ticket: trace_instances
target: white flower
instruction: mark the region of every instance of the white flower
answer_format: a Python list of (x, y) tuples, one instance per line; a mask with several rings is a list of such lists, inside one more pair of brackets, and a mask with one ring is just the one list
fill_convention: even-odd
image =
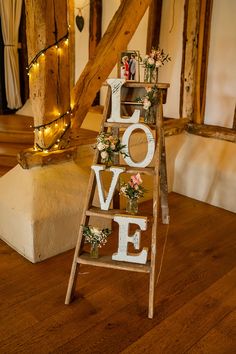
[(104, 161), (105, 160), (108, 158), (108, 152), (104, 151), (102, 151), (101, 153), (101, 157)]
[(143, 102), (143, 107), (146, 111), (147, 110), (151, 107), (151, 103), (146, 97)]
[(97, 149), (100, 151), (104, 150), (106, 146), (104, 146), (106, 145), (101, 142), (100, 141), (97, 145)]
[(114, 149), (115, 151), (116, 145), (112, 143), (110, 146), (110, 147), (113, 151)]
[(162, 64), (163, 63), (159, 60), (157, 61), (156, 62), (156, 66), (157, 68), (161, 66)]
[(152, 65), (155, 64), (155, 60), (153, 58), (149, 58), (148, 60), (148, 64)]
[(100, 229), (99, 231), (96, 227), (92, 227), (91, 230), (94, 234), (99, 234), (100, 233)]

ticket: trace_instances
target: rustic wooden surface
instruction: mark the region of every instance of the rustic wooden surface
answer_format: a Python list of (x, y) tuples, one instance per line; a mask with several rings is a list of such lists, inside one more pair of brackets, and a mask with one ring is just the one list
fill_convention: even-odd
[(200, 0), (200, 12), (199, 29), (197, 51), (196, 79), (196, 91), (194, 103), (194, 113), (193, 120), (195, 123), (202, 124), (204, 123), (205, 105), (206, 96), (207, 74), (208, 62), (208, 58), (210, 43), (211, 18), (212, 10), (213, 0)]
[(152, 48), (156, 48), (157, 49), (159, 45), (160, 33), (161, 20), (162, 10), (162, 0), (152, 0), (152, 1), (149, 7), (148, 22), (147, 36), (146, 49), (146, 53), (150, 53), (150, 52)]
[(146, 10), (150, 4), (151, 0), (123, 0), (110, 23), (99, 44), (96, 49), (94, 57), (89, 61), (76, 84), (73, 91), (73, 95), (75, 104), (74, 110), (75, 112), (74, 129), (78, 128), (82, 123), (85, 116), (94, 99), (96, 94), (117, 62), (117, 58), (119, 53), (126, 48), (138, 25)]
[(186, 129), (189, 133), (206, 137), (211, 138), (217, 139), (224, 140), (236, 143), (236, 134), (235, 130), (228, 128), (218, 126), (214, 126), (197, 124), (189, 123)]
[[(55, 47), (49, 48), (44, 57), (39, 59), (39, 67), (32, 68), (30, 72), (30, 78), (29, 82), (30, 88), (30, 95), (34, 117), (34, 125), (39, 125), (47, 123), (56, 118), (55, 112), (59, 112), (62, 114), (67, 111), (70, 106), (70, 85), (69, 54), (69, 50), (65, 43), (60, 42), (61, 53)], [(67, 22), (67, 0), (58, 0), (56, 3), (52, 0), (47, 1), (41, 0), (34, 1), (26, 0), (27, 39), (28, 55), (29, 62), (33, 59), (38, 52), (48, 46), (54, 43), (68, 32)]]
[[(171, 192), (169, 197), (171, 216), (171, 223), (169, 227), (167, 247), (155, 302), (155, 316), (153, 320), (147, 319), (148, 274), (134, 273), (82, 265), (80, 269), (79, 298), (67, 307), (63, 303), (73, 254), (73, 250), (37, 264), (30, 263), (1, 241), (0, 246), (0, 299), (0, 353), (98, 353), (115, 354), (124, 351), (128, 353), (177, 353), (209, 353), (219, 354), (234, 353), (236, 345), (235, 320), (235, 268), (236, 264), (235, 251), (235, 214)], [(100, 251), (105, 253), (116, 244), (117, 239), (110, 239), (107, 246)], [(151, 207), (151, 203), (144, 203), (145, 210)], [(168, 230), (166, 224), (162, 230), (163, 235)]]
[[(102, 36), (102, 0), (93, 0), (93, 2), (90, 7), (89, 24), (89, 59), (93, 58), (95, 54), (96, 48), (100, 41)], [(100, 94), (101, 93), (97, 92), (95, 99), (93, 102), (93, 106), (101, 104), (100, 103)]]
[(180, 117), (186, 117), (192, 120), (194, 109), (194, 104), (196, 76), (197, 54), (198, 35), (199, 25), (200, 1), (196, 0), (185, 0), (184, 13), (183, 43), (182, 58), (181, 80), (180, 99)]

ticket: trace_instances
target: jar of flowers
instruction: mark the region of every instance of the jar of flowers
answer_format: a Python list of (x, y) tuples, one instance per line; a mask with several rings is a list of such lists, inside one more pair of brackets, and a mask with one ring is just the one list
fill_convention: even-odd
[(99, 150), (101, 158), (101, 162), (106, 164), (107, 166), (112, 165), (113, 162), (114, 164), (114, 158), (117, 154), (121, 153), (124, 157), (129, 156), (123, 151), (122, 151), (125, 147), (125, 145), (122, 145), (120, 140), (118, 137), (106, 132), (101, 132), (97, 137), (97, 142), (95, 147)]
[(147, 124), (155, 124), (156, 120), (156, 108), (155, 106), (159, 103), (160, 97), (160, 92), (157, 87), (156, 85), (154, 86), (146, 87), (146, 94), (142, 97), (140, 97), (136, 98), (136, 101), (140, 102), (143, 104), (144, 114), (144, 122)]
[(141, 185), (143, 182), (139, 173), (138, 174), (131, 176), (130, 180), (126, 183), (123, 182), (121, 183), (120, 194), (125, 196), (127, 198), (126, 211), (131, 214), (137, 214), (138, 212), (138, 199), (144, 196), (144, 194), (146, 191)]
[(142, 60), (142, 64), (144, 68), (144, 82), (155, 83), (159, 82), (158, 81), (158, 68), (165, 64), (165, 62), (167, 62), (171, 60), (169, 54), (165, 54), (163, 50), (158, 48), (159, 49), (152, 48), (151, 53), (146, 55)]
[(98, 258), (99, 254), (98, 253), (98, 248), (100, 248), (107, 243), (107, 237), (111, 234), (111, 230), (107, 228), (100, 230), (98, 228), (89, 226), (84, 226), (83, 229), (83, 235), (85, 243), (89, 243), (91, 244), (90, 255), (91, 258)]

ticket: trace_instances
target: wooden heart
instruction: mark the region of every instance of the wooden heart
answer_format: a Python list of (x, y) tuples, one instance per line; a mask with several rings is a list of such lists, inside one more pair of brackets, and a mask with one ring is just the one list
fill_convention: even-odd
[(84, 25), (84, 18), (81, 16), (77, 15), (76, 18), (76, 24), (80, 32), (82, 32)]

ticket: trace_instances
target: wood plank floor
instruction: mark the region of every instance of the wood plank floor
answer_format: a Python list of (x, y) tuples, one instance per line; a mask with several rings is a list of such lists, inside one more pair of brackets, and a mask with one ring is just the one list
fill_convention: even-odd
[[(156, 293), (155, 316), (153, 320), (147, 319), (148, 287), (148, 275), (86, 266), (81, 266), (77, 286), (77, 298), (70, 306), (64, 305), (65, 294), (73, 255), (73, 250), (37, 264), (31, 264), (2, 242), (0, 244), (0, 353), (135, 353), (173, 353), (234, 354), (236, 346), (236, 314), (235, 310), (236, 294), (236, 259), (235, 255), (236, 215), (226, 211), (171, 192), (170, 197), (171, 222), (169, 228), (165, 225), (160, 229), (164, 234), (168, 231), (168, 238), (162, 271)], [(150, 207), (150, 201), (144, 207)]]

